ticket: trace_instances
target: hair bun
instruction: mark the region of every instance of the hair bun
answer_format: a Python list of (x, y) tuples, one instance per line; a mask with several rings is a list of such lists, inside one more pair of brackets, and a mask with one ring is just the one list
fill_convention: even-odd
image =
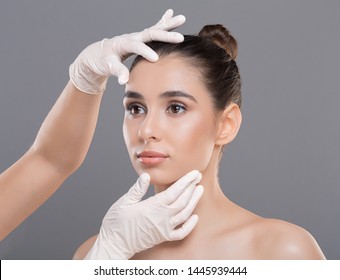
[(237, 42), (233, 36), (232, 36), (227, 28), (220, 24), (217, 24), (204, 26), (197, 36), (209, 38), (211, 40), (217, 45), (222, 48), (235, 60), (237, 56), (238, 51), (237, 48)]

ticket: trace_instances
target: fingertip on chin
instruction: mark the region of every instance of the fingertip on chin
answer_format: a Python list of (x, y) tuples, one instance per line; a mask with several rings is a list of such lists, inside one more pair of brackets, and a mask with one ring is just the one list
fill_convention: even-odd
[(194, 177), (200, 180), (201, 180), (202, 177), (202, 173), (198, 170), (194, 170), (190, 172)]
[(199, 185), (195, 188), (197, 189), (197, 193), (198, 191), (200, 195), (202, 195), (204, 191), (204, 187), (201, 185)]
[(193, 226), (193, 229), (195, 227), (197, 223), (199, 218), (197, 214), (193, 214), (190, 218), (191, 220), (191, 222)]
[(144, 182), (150, 182), (150, 178), (151, 179), (149, 174), (145, 172), (146, 173), (142, 173), (140, 176), (140, 179)]

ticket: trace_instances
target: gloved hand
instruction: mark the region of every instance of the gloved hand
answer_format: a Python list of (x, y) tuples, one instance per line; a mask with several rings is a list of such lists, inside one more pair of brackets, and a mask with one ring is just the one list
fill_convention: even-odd
[(166, 190), (146, 199), (141, 201), (147, 190), (150, 183), (150, 177), (147, 173), (143, 173), (131, 189), (110, 208), (103, 220), (100, 232), (93, 246), (85, 258), (86, 259), (129, 259), (135, 254), (166, 241), (180, 240), (187, 236), (194, 228), (198, 219), (197, 215), (191, 215), (203, 193), (203, 186), (195, 186), (201, 179), (201, 173), (197, 171), (192, 171), (185, 175)]
[(94, 94), (102, 93), (105, 89), (108, 77), (112, 75), (117, 76), (119, 84), (124, 84), (128, 82), (129, 76), (129, 71), (122, 62), (131, 54), (137, 54), (142, 56), (149, 61), (154, 62), (158, 60), (158, 55), (149, 47), (144, 43), (152, 41), (160, 41), (172, 43), (177, 43), (181, 42), (185, 39), (181, 33), (167, 32), (181, 25), (185, 22), (185, 17), (181, 15), (173, 17), (173, 11), (169, 8), (158, 23), (151, 27), (139, 32), (117, 36), (110, 39), (103, 39), (102, 41), (94, 43), (83, 50), (70, 67), (69, 70), (70, 79), (76, 88), (85, 93)]

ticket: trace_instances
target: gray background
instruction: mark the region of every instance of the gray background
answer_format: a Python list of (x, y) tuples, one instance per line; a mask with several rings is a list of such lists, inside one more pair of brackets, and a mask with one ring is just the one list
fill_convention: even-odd
[[(68, 67), (82, 49), (89, 44), (102, 38), (140, 30), (155, 23), (167, 8), (173, 8), (176, 14), (183, 13), (187, 18), (187, 23), (179, 30), (184, 33), (197, 33), (202, 26), (209, 23), (221, 23), (227, 26), (239, 41), (239, 53), (238, 62), (243, 80), (243, 122), (239, 135), (226, 151), (221, 165), (220, 178), (224, 191), (233, 201), (262, 216), (280, 218), (302, 226), (312, 233), (329, 259), (340, 259), (339, 187), (340, 177), (339, 85), (340, 73), (340, 1), (182, 1), (118, 1), (60, 0), (56, 1), (38, 0), (24, 1), (2, 0), (0, 7), (0, 82), (1, 86), (0, 109), (1, 142), (0, 151), (0, 171), (4, 170), (18, 159), (31, 145), (42, 122), (68, 80)], [(80, 244), (99, 229), (102, 218), (111, 204), (127, 191), (137, 177), (131, 166), (124, 143), (121, 130), (123, 114), (122, 99), (123, 87), (119, 86), (115, 79), (111, 79), (105, 95), (95, 136), (90, 150), (82, 167), (64, 183), (55, 195), (0, 244), (0, 258), (5, 259), (69, 259)]]

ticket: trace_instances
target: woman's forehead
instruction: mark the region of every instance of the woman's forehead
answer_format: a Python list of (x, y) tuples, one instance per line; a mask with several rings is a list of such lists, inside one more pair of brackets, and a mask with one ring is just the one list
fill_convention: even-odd
[(193, 67), (184, 59), (177, 56), (169, 56), (160, 58), (157, 62), (151, 62), (144, 60), (138, 63), (130, 73), (129, 81), (126, 85), (126, 91), (138, 92), (142, 94), (145, 92), (156, 92), (161, 93), (169, 91), (180, 91), (187, 92), (196, 91), (200, 88), (205, 88), (199, 71)]

